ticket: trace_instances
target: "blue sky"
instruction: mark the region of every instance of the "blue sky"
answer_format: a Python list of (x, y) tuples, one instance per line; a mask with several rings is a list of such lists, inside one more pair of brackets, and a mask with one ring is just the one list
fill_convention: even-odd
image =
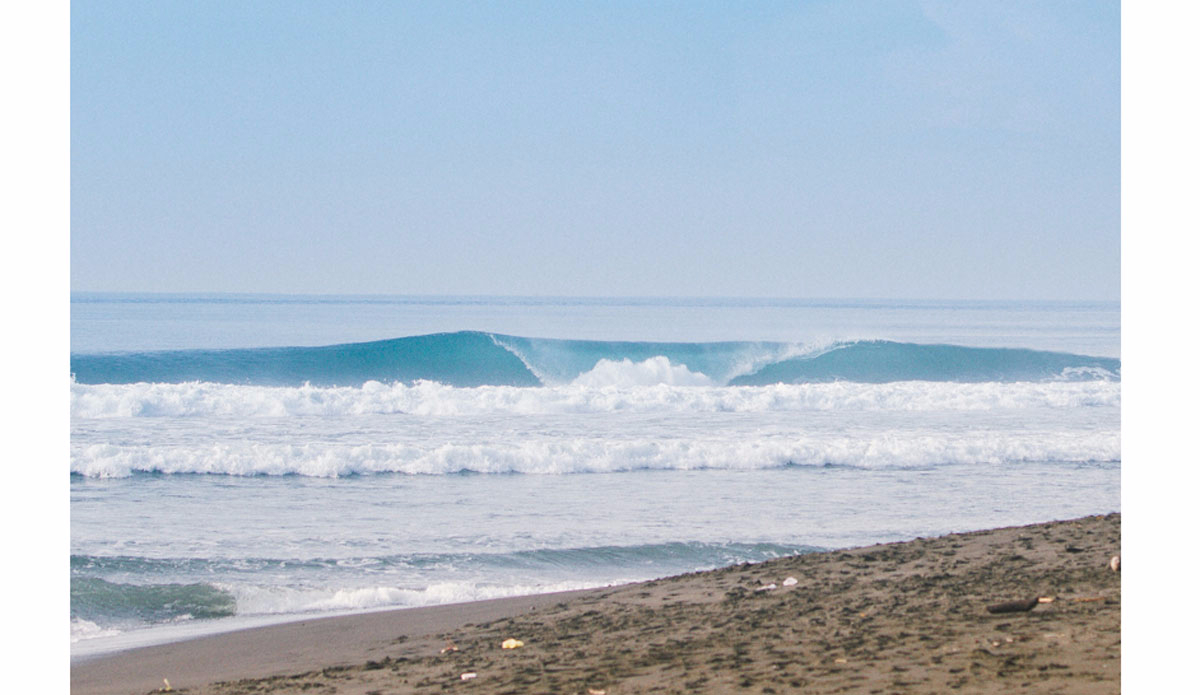
[(702, 3), (502, 3), (130, 2), (74, 3), (71, 9), (71, 284), (73, 290), (328, 293), (742, 296), (1116, 300), (1120, 292), (1120, 16), (1117, 2), (888, 2)]

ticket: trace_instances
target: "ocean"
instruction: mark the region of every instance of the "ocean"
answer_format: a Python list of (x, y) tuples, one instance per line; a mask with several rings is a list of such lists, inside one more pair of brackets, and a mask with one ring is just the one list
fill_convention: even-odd
[(71, 299), (71, 637), (73, 658), (254, 625), (319, 616), (609, 585), (799, 553), (1120, 510), (1120, 304), (1113, 303), (719, 299), (76, 294)]

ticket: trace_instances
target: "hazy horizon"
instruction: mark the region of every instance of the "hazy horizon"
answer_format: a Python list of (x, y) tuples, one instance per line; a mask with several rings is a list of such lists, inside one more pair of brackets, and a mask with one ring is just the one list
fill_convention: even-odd
[(682, 301), (787, 302), (798, 303), (820, 302), (943, 303), (957, 303), (1018, 304), (1022, 303), (1073, 304), (1120, 304), (1121, 299), (1019, 298), (949, 298), (924, 297), (810, 296), (806, 297), (739, 295), (629, 295), (507, 294), (431, 293), (345, 292), (285, 292), (195, 291), (179, 290), (163, 291), (83, 290), (71, 289), (71, 299), (81, 296), (210, 297), (359, 298), (402, 299), (467, 299), (471, 298), (509, 300), (553, 300), (558, 299), (580, 301), (630, 301), (645, 300), (659, 302)]

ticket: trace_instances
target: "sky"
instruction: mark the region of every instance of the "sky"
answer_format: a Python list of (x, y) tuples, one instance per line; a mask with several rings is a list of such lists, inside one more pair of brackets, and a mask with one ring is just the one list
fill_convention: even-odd
[(1120, 298), (1120, 8), (1118, 2), (847, 2), (729, 3), (142, 2), (117, 1), (71, 4), (70, 278), (73, 291), (211, 292), (1116, 300)]

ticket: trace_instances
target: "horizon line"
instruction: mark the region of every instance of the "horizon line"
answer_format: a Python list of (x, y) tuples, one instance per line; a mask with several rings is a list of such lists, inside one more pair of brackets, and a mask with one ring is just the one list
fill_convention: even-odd
[(443, 299), (448, 298), (534, 299), (543, 300), (563, 299), (580, 300), (720, 300), (804, 302), (811, 301), (897, 302), (1065, 303), (1097, 303), (1120, 304), (1122, 299), (1076, 298), (970, 298), (849, 296), (715, 295), (630, 294), (626, 295), (556, 294), (523, 294), (503, 293), (491, 294), (469, 293), (305, 292), (193, 290), (82, 290), (70, 289), (72, 302), (77, 296), (88, 295), (179, 297), (279, 297), (302, 298), (379, 298)]

